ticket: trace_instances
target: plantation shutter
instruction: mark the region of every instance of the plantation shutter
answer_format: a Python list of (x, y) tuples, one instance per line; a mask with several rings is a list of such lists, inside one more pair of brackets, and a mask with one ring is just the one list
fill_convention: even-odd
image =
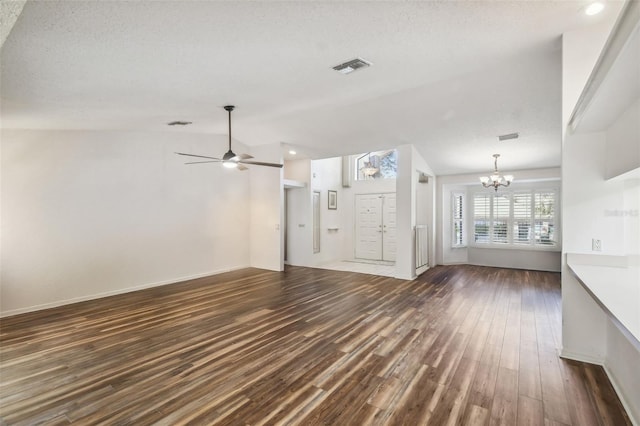
[(493, 212), (493, 222), (492, 243), (507, 244), (508, 242), (508, 228), (510, 213), (510, 201), (508, 195), (500, 194), (494, 195)]
[(513, 244), (532, 244), (532, 197), (530, 192), (526, 193), (517, 193), (513, 195)]
[(463, 202), (464, 194), (457, 193), (453, 195), (453, 219), (452, 223), (453, 227), (453, 233), (452, 246), (460, 246), (464, 245), (463, 228)]
[(491, 201), (490, 194), (474, 194), (474, 239), (475, 243), (483, 244), (490, 242), (490, 235), (489, 235), (491, 211)]

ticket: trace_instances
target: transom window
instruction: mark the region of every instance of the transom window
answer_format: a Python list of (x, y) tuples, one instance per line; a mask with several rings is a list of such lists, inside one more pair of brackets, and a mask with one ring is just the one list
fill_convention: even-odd
[(397, 151), (395, 149), (390, 150), (371, 152), (356, 156), (355, 163), (355, 176), (356, 180), (394, 179), (397, 177)]

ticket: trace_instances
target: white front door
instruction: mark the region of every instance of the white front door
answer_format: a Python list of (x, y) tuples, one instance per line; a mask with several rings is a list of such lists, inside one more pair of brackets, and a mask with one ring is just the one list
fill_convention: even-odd
[(356, 226), (355, 257), (363, 259), (373, 259), (378, 260), (382, 258), (382, 200), (380, 194), (366, 194), (362, 195), (356, 195)]
[(383, 254), (382, 259), (386, 261), (396, 261), (396, 203), (396, 194), (385, 194), (383, 197), (383, 245), (382, 252)]
[(361, 259), (395, 261), (396, 255), (396, 194), (370, 194), (356, 195), (356, 228), (355, 257)]

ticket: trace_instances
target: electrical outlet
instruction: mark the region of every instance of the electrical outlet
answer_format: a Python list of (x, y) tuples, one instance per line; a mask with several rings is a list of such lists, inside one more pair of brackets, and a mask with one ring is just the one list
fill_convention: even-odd
[(597, 239), (592, 239), (592, 251), (601, 251), (602, 249), (602, 247), (601, 240)]

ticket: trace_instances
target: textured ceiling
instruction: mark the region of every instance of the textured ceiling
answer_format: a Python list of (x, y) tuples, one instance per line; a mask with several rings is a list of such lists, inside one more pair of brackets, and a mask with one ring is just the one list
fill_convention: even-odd
[[(561, 34), (600, 18), (582, 14), (585, 1), (329, 2), (110, 2), (28, 1), (2, 48), (2, 124), (3, 128), (108, 129), (226, 133), (225, 104), (235, 104), (234, 137), (248, 145), (282, 142), (316, 158), (361, 152), (413, 143), (438, 174), (484, 171), (491, 168), (491, 153), (501, 152), (504, 169), (548, 167), (560, 165), (561, 109)], [(358, 56), (373, 62), (373, 66), (346, 76), (335, 72), (330, 67)], [(520, 140), (498, 144), (496, 135), (520, 131)], [(175, 120), (194, 121), (188, 128), (168, 128), (165, 123)]]

